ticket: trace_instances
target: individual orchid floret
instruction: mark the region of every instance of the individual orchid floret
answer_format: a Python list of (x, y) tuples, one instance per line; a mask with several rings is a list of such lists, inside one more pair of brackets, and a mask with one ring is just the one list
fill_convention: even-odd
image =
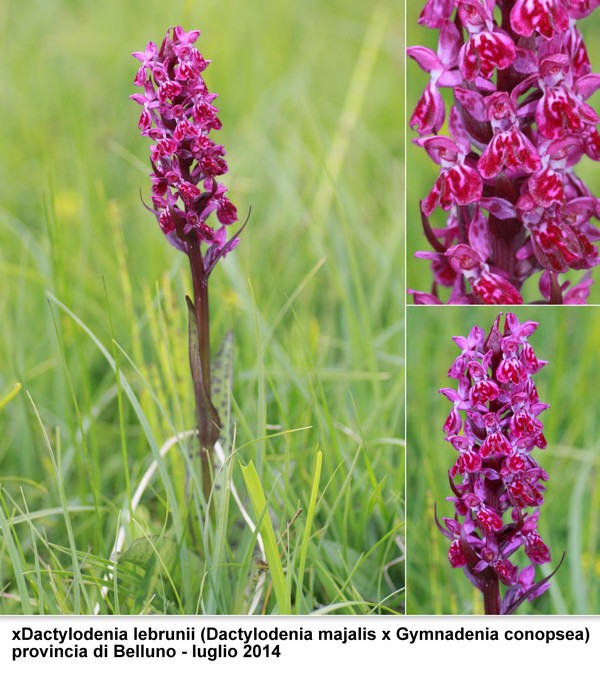
[(460, 35), (455, 25), (449, 21), (444, 21), (441, 26), (440, 35), (437, 54), (425, 47), (413, 47), (407, 49), (407, 54), (417, 62), (421, 68), (430, 74), (430, 80), (419, 100), (409, 123), (411, 127), (416, 129), (420, 134), (436, 133), (442, 126), (445, 116), (445, 106), (438, 87), (452, 87), (461, 82), (460, 74), (457, 69), (458, 57), (461, 41)]
[(503, 304), (516, 305), (524, 303), (520, 294), (509, 281), (497, 272), (493, 272), (483, 260), (481, 255), (471, 247), (465, 244), (460, 244), (447, 249), (446, 255), (452, 268), (468, 282), (472, 289), (473, 295), (479, 299), (482, 304)]
[(511, 37), (498, 28), (493, 17), (494, 0), (487, 0), (484, 4), (479, 0), (458, 0), (458, 18), (467, 31), (469, 37), (460, 50), (459, 57), (459, 69), (467, 82), (474, 82), (479, 75), (489, 80), (494, 73), (495, 69), (503, 70), (511, 66), (516, 57), (515, 45)]
[[(532, 455), (534, 449), (547, 447), (542, 424), (538, 417), (549, 406), (540, 401), (533, 378), (547, 363), (536, 356), (529, 340), (539, 325), (533, 321), (520, 322), (514, 314), (508, 312), (502, 326), (502, 314), (498, 315), (488, 334), (476, 325), (467, 337), (453, 337), (460, 350), (447, 375), (458, 382), (457, 388), (444, 388), (439, 391), (454, 405), (443, 427), (446, 438), (458, 455), (448, 473), (453, 495), (447, 499), (454, 504), (455, 517), (436, 521), (441, 532), (451, 541), (447, 557), (453, 568), (462, 568), (469, 579), (482, 593), (486, 614), (510, 614), (526, 599), (532, 600), (548, 589), (550, 576), (535, 582), (535, 567), (551, 560), (550, 550), (540, 536), (537, 526), (548, 476)], [(521, 548), (530, 564), (520, 569), (511, 557)]]
[(536, 108), (535, 118), (539, 132), (546, 138), (555, 139), (562, 138), (566, 133), (584, 134), (597, 124), (599, 120), (595, 111), (583, 101), (582, 97), (573, 91), (573, 80), (569, 58), (565, 53), (557, 53), (549, 56), (542, 61), (539, 70), (538, 85), (542, 92), (542, 96)]
[(510, 170), (513, 174), (524, 173), (534, 173), (541, 167), (541, 159), (533, 143), (525, 136), (518, 123), (516, 107), (506, 92), (497, 92), (485, 98), (486, 119), (490, 124), (494, 135), (478, 161), (478, 169), (481, 176), (487, 180), (494, 179), (500, 172)]
[(423, 213), (428, 217), (438, 205), (445, 210), (449, 210), (454, 205), (462, 206), (478, 201), (482, 194), (483, 184), (481, 177), (475, 169), (467, 163), (466, 158), (470, 148), (466, 134), (458, 115), (453, 113), (450, 120), (450, 128), (455, 140), (441, 136), (436, 136), (419, 139), (415, 142), (425, 149), (430, 158), (441, 166), (440, 174), (427, 198), (423, 201)]
[[(430, 292), (409, 290), (416, 303), (444, 303), (443, 294), (449, 303), (520, 303), (533, 292), (524, 292), (526, 282), (535, 275), (543, 303), (585, 303), (593, 280), (589, 273), (573, 286), (559, 275), (576, 270), (588, 270), (600, 264), (597, 244), (600, 232), (594, 220), (600, 219), (600, 203), (574, 171), (585, 154), (594, 161), (600, 161), (600, 117), (588, 101), (600, 87), (600, 74), (594, 74), (578, 22), (600, 5), (600, 0), (429, 0), (418, 21), (439, 34), (437, 54), (425, 47), (411, 46), (407, 52), (430, 76), (409, 123), (419, 136), (413, 140), (441, 169), (429, 194), (420, 201), (422, 229), (434, 252), (418, 251), (416, 257), (430, 260), (434, 278)], [(448, 105), (439, 88), (452, 88), (454, 101)], [(449, 119), (447, 136), (441, 131), (446, 115)]]

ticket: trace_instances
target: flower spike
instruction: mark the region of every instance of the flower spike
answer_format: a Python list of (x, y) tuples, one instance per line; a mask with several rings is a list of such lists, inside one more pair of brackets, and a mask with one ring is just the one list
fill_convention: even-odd
[[(137, 52), (133, 55), (142, 62), (134, 83), (144, 89), (144, 94), (135, 94), (130, 97), (144, 108), (139, 123), (142, 135), (148, 137), (155, 143), (151, 149), (153, 211), (163, 232), (171, 244), (189, 255), (192, 248), (202, 244), (210, 256), (222, 256), (223, 249), (232, 250), (224, 229), (237, 220), (236, 208), (227, 197), (225, 186), (216, 180), (229, 170), (224, 158), (225, 150), (210, 138), (211, 131), (218, 130), (221, 126), (217, 108), (212, 104), (217, 95), (210, 93), (201, 75), (209, 63), (194, 46), (200, 32), (196, 30), (187, 32), (178, 26), (168, 30), (159, 50), (151, 41), (144, 52)], [(213, 212), (220, 225), (209, 224), (208, 220)]]
[[(475, 326), (467, 337), (453, 337), (461, 351), (448, 372), (449, 378), (459, 381), (457, 389), (445, 388), (439, 390), (454, 406), (444, 426), (444, 435), (458, 455), (448, 474), (452, 495), (447, 499), (454, 504), (455, 515), (440, 522), (436, 510), (435, 521), (441, 533), (451, 541), (448, 558), (452, 568), (463, 568), (469, 580), (482, 592), (486, 614), (509, 614), (525, 600), (532, 600), (546, 591), (553, 573), (535, 583), (535, 567), (551, 560), (550, 550), (539, 534), (537, 526), (548, 476), (532, 455), (535, 448), (545, 448), (546, 442), (538, 416), (549, 406), (540, 401), (532, 377), (548, 363), (537, 358), (528, 340), (539, 325), (533, 321), (520, 322), (514, 314), (507, 312), (502, 330), (502, 314), (498, 315), (487, 337), (481, 328)], [(530, 564), (520, 569), (510, 558), (518, 549), (522, 549)]]

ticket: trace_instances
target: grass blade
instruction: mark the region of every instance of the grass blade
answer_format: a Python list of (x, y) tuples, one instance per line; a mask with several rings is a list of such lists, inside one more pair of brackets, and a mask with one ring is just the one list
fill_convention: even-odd
[(4, 511), (5, 505), (5, 501), (0, 488), (0, 526), (6, 546), (7, 546), (13, 569), (24, 615), (32, 615), (29, 592), (24, 577), (25, 571), (21, 562), (21, 557), (11, 533), (10, 527)]
[(17, 382), (9, 393), (0, 400), (0, 410), (6, 405), (19, 393), (22, 388), (21, 383)]
[(269, 515), (265, 495), (258, 474), (252, 461), (247, 465), (241, 465), (242, 474), (253, 508), (256, 517), (259, 521), (258, 526), (264, 542), (265, 551), (277, 604), (280, 614), (289, 614), (291, 610), (290, 599), (286, 586), (286, 582), (274, 531)]
[(314, 518), (319, 487), (322, 465), (322, 451), (318, 451), (316, 455), (315, 466), (311, 492), (301, 546), (296, 587), (296, 591), (295, 606), (297, 614), (301, 613), (302, 592), (304, 571), (305, 569), (312, 525)]

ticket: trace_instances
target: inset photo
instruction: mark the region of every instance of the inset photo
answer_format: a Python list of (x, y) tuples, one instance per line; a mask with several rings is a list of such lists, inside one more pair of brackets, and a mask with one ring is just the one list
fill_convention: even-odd
[(555, 307), (530, 307), (500, 312), (490, 307), (433, 308), (412, 306), (407, 312), (407, 484), (407, 613), (435, 615), (600, 614), (600, 479), (600, 424), (598, 416), (600, 317), (594, 309)]
[(596, 2), (458, 1), (420, 0), (407, 4), (407, 163), (411, 168), (407, 178), (407, 283), (411, 304), (600, 304), (600, 278), (594, 269), (598, 264), (600, 178), (597, 163), (600, 159), (600, 137), (597, 130), (600, 108), (600, 46), (596, 38), (600, 25)]

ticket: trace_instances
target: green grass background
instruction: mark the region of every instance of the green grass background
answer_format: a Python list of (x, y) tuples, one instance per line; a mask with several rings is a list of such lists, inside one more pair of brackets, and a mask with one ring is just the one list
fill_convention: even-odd
[[(598, 409), (598, 382), (600, 375), (597, 345), (600, 341), (600, 318), (595, 308), (569, 307), (524, 307), (513, 311), (520, 320), (537, 320), (540, 326), (530, 339), (537, 356), (550, 362), (534, 378), (541, 399), (552, 406), (540, 416), (548, 443), (544, 451), (536, 450), (536, 459), (549, 474), (544, 504), (541, 508), (539, 531), (552, 552), (552, 562), (537, 570), (538, 579), (552, 571), (565, 551), (565, 561), (552, 581), (551, 589), (532, 603), (527, 602), (518, 609), (518, 614), (598, 614), (600, 610), (600, 540), (598, 526), (598, 512), (600, 508), (600, 451)], [(436, 503), (439, 517), (454, 515), (453, 506), (444, 499), (451, 495), (447, 474), (455, 459), (455, 451), (444, 439), (442, 427), (450, 408), (447, 399), (437, 391), (443, 387), (455, 387), (455, 382), (447, 377), (447, 371), (460, 351), (451, 339), (454, 335), (467, 335), (475, 323), (488, 332), (499, 311), (491, 307), (449, 307), (440, 309), (411, 306), (407, 311), (407, 614), (482, 614), (482, 598), (460, 570), (451, 568), (447, 558), (448, 543), (436, 527), (433, 516)]]
[[(242, 217), (253, 210), (239, 249), (220, 264), (211, 279), (213, 350), (228, 329), (235, 334), (235, 373), (232, 413), (236, 431), (234, 457), (228, 464), (232, 480), (251, 511), (239, 464), (253, 462), (266, 497), (292, 612), (370, 613), (403, 611), (403, 347), (402, 96), (402, 7), (393, 2), (262, 0), (256, 3), (236, 1), (3, 0), (0, 4), (0, 93), (3, 112), (0, 227), (0, 451), (0, 613), (90, 613), (99, 601), (101, 613), (241, 613), (261, 571), (253, 560), (256, 542), (224, 486), (213, 532), (201, 529), (193, 538), (185, 518), (186, 486), (184, 451), (177, 448), (162, 462), (129, 530), (129, 540), (141, 538), (159, 550), (142, 566), (123, 563), (105, 601), (99, 595), (122, 509), (156, 451), (173, 433), (193, 427), (193, 394), (188, 370), (184, 294), (191, 289), (185, 257), (169, 246), (139, 198), (149, 194), (148, 142), (137, 134), (138, 105), (129, 100), (138, 63), (130, 55), (152, 39), (159, 44), (171, 24), (203, 30), (197, 46), (213, 62), (205, 74), (209, 88), (217, 92), (223, 129), (214, 137), (227, 148), (230, 171), (225, 181)], [(323, 468), (310, 528), (307, 517), (318, 449), (323, 452)], [(258, 608), (267, 613), (281, 610), (271, 589)], [(190, 556), (201, 536), (204, 557)], [(173, 563), (165, 550), (176, 539)], [(10, 400), (6, 397), (17, 383), (23, 386)], [(123, 380), (110, 368), (113, 357)]]
[[(429, 293), (433, 281), (429, 261), (413, 257), (415, 252), (432, 250), (423, 233), (418, 202), (427, 196), (439, 174), (439, 166), (430, 160), (424, 150), (413, 144), (412, 140), (417, 137), (417, 133), (407, 127), (406, 160), (410, 168), (407, 172), (407, 258), (407, 287)], [(439, 31), (418, 25), (417, 20), (425, 3), (419, 2), (407, 3), (406, 32), (408, 46), (421, 45), (436, 51)], [(407, 59), (406, 72), (406, 109), (407, 123), (428, 80), (428, 74), (421, 70), (413, 59)], [(584, 37), (593, 72), (600, 72), (600, 45), (596, 37), (600, 28), (600, 16), (597, 12), (577, 23)], [(585, 180), (594, 195), (600, 196), (600, 170), (598, 164), (584, 157), (575, 169), (576, 174)], [(539, 274), (536, 274), (523, 285), (522, 292), (525, 302), (540, 301), (541, 297), (538, 288)], [(588, 303), (600, 305), (600, 281), (596, 271), (592, 271), (594, 281)], [(446, 215), (439, 207), (431, 216), (432, 227), (444, 227)], [(574, 284), (581, 278), (584, 272), (577, 271), (561, 275), (561, 283), (568, 278)], [(453, 100), (451, 89), (441, 89), (448, 113)], [(600, 107), (600, 93), (596, 92), (587, 102), (598, 111)], [(446, 121), (439, 135), (449, 135), (446, 113)], [(449, 293), (442, 287), (441, 297), (445, 302)], [(592, 220), (597, 227), (599, 222)]]

